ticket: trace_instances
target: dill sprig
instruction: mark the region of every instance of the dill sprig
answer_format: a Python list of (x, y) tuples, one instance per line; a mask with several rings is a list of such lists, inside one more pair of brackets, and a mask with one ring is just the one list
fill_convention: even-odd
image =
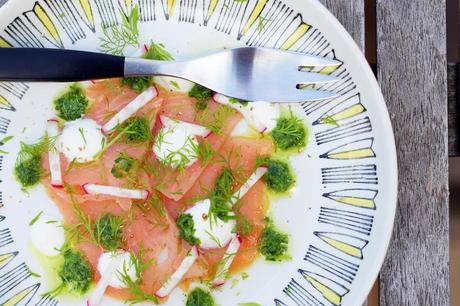
[(335, 126), (337, 127), (340, 126), (338, 122), (331, 116), (326, 116), (321, 119), (321, 121), (322, 123)]
[(139, 8), (137, 4), (130, 12), (129, 16), (125, 16), (125, 15), (120, 9), (121, 20), (122, 18), (122, 24), (119, 26), (114, 26), (110, 28), (103, 29), (103, 35), (100, 39), (101, 43), (100, 46), (100, 50), (105, 53), (116, 55), (123, 55), (123, 52), (126, 47), (130, 46), (139, 47), (139, 31), (138, 27), (139, 15)]
[(168, 216), (164, 204), (155, 192), (145, 201), (139, 201), (134, 203), (143, 213), (152, 217), (154, 221), (148, 220), (146, 221), (155, 226), (159, 226), (165, 228), (169, 227), (167, 220)]
[(195, 116), (195, 120), (201, 125), (205, 127), (218, 135), (222, 134), (227, 122), (230, 117), (236, 113), (234, 109), (229, 107), (225, 105), (220, 105), (218, 109), (212, 113), (210, 112), (208, 108), (196, 112)]
[[(199, 158), (200, 145), (194, 136), (188, 136), (183, 145), (178, 149), (174, 151), (170, 150), (164, 155), (159, 158), (160, 162), (165, 166), (167, 166), (182, 172), (185, 170), (186, 166), (190, 164), (194, 160)], [(176, 127), (172, 127), (170, 128), (164, 128), (160, 129), (155, 138), (154, 142), (154, 146), (158, 148), (159, 152), (164, 144), (169, 144), (165, 137), (173, 132)]]
[(163, 43), (156, 43), (152, 41), (145, 56), (146, 59), (158, 60), (165, 61), (173, 61), (174, 59), (172, 55), (167, 51)]
[(198, 160), (203, 164), (201, 165), (205, 166), (210, 163), (211, 159), (215, 156), (217, 152), (213, 148), (208, 141), (204, 140), (204, 141), (200, 143), (198, 147), (197, 154)]
[[(7, 136), (3, 138), (0, 141), (0, 146), (3, 146), (8, 142), (14, 138), (14, 136)], [(0, 149), (0, 153), (3, 154), (8, 154), (9, 152)]]
[(218, 218), (225, 222), (229, 221), (231, 219), (235, 219), (232, 209), (231, 204), (235, 201), (233, 191), (234, 186), (235, 188), (236, 181), (230, 169), (225, 169), (217, 180), (215, 187), (210, 199), (211, 203), (210, 208), (208, 214), (210, 222), (217, 221), (217, 217)]
[(159, 302), (157, 297), (153, 295), (149, 294), (142, 290), (141, 285), (143, 281), (142, 274), (145, 270), (153, 264), (154, 260), (152, 259), (147, 261), (145, 260), (144, 249), (143, 245), (141, 242), (137, 255), (130, 251), (130, 260), (132, 263), (136, 272), (136, 280), (132, 279), (128, 272), (129, 267), (127, 267), (124, 261), (123, 267), (123, 271), (117, 273), (119, 278), (122, 282), (126, 284), (131, 293), (134, 297), (125, 301), (128, 305), (132, 305), (148, 301), (158, 304)]

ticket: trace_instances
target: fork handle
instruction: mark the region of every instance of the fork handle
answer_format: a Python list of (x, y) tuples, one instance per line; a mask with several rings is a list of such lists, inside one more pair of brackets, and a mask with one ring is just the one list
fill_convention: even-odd
[(124, 75), (125, 57), (81, 51), (58, 49), (14, 48), (0, 48), (0, 81), (27, 81), (31, 82), (40, 81), (68, 82), (119, 77)]

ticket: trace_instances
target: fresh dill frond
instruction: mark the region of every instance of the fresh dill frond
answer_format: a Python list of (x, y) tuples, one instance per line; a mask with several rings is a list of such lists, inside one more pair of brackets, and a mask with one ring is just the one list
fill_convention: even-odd
[(195, 120), (201, 125), (205, 127), (211, 131), (219, 135), (222, 135), (224, 129), (227, 123), (229, 118), (237, 112), (234, 109), (225, 105), (220, 105), (218, 109), (212, 113), (207, 109), (207, 108), (201, 111), (197, 112), (195, 116)]
[(215, 187), (210, 199), (211, 203), (208, 215), (211, 223), (214, 219), (214, 221), (218, 218), (225, 222), (231, 219), (235, 219), (231, 206), (234, 201), (233, 188), (235, 187), (236, 181), (230, 169), (224, 169), (224, 170), (217, 180)]
[(111, 138), (106, 145), (102, 147), (100, 151), (94, 155), (94, 159), (100, 158), (111, 146), (120, 141), (123, 141), (129, 143), (140, 143), (145, 142), (151, 139), (151, 133), (147, 119), (142, 117), (133, 117), (125, 122), (123, 125), (118, 125), (110, 135)]
[(260, 15), (258, 19), (258, 23), (257, 28), (259, 32), (262, 32), (267, 24), (273, 20), (267, 18)]
[(134, 267), (136, 274), (136, 280), (133, 280), (128, 272), (129, 267), (127, 267), (125, 263), (123, 266), (123, 271), (118, 272), (118, 277), (128, 288), (133, 297), (125, 301), (128, 305), (132, 305), (148, 301), (158, 304), (159, 302), (157, 297), (153, 295), (149, 294), (142, 290), (141, 286), (143, 282), (142, 273), (149, 267), (153, 264), (154, 260), (146, 260), (144, 253), (145, 250), (141, 242), (137, 255), (130, 251), (130, 260)]
[(216, 154), (216, 152), (213, 148), (208, 141), (204, 140), (204, 141), (200, 143), (198, 147), (197, 154), (198, 160), (204, 165), (202, 166), (206, 166)]
[(125, 14), (120, 10), (122, 22), (120, 26), (114, 26), (110, 28), (103, 29), (103, 35), (100, 39), (100, 50), (105, 53), (116, 55), (122, 55), (125, 48), (129, 46), (138, 47), (139, 45), (139, 31), (138, 27), (139, 17), (139, 8), (137, 4), (130, 12), (129, 16), (125, 16)]
[[(6, 144), (8, 142), (14, 138), (14, 136), (7, 136), (3, 138), (0, 141), (0, 146), (2, 146)], [(3, 154), (7, 154), (10, 153), (4, 150), (0, 150), (0, 153)]]
[(325, 116), (325, 117), (321, 119), (321, 122), (325, 124), (332, 125), (337, 127), (340, 126), (338, 122), (331, 116)]
[(39, 219), (40, 217), (43, 213), (43, 211), (41, 211), (29, 222), (29, 226), (31, 226), (35, 224)]
[(165, 61), (173, 61), (174, 59), (172, 55), (166, 50), (165, 46), (161, 43), (156, 43), (152, 41), (145, 56), (146, 59), (158, 60)]
[(154, 222), (148, 221), (150, 223), (155, 226), (160, 226), (166, 228), (169, 226), (167, 220), (168, 216), (164, 204), (155, 192), (146, 201), (142, 201), (135, 202), (135, 205), (141, 210), (143, 214), (153, 217)]

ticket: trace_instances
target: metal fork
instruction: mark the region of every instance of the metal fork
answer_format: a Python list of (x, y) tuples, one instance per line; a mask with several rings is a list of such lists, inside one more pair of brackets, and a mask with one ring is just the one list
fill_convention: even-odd
[(192, 81), (225, 95), (250, 101), (287, 102), (296, 102), (327, 99), (334, 97), (336, 93), (310, 88), (303, 88), (303, 85), (317, 85), (338, 81), (335, 77), (318, 73), (304, 71), (303, 68), (337, 66), (342, 63), (334, 60), (298, 53), (269, 49), (248, 47), (224, 50), (201, 57), (183, 61), (160, 61), (136, 58), (132, 58), (80, 51), (58, 49), (0, 48), (0, 81), (46, 81), (63, 82), (89, 80), (118, 77), (127, 77), (157, 75), (162, 75), (178, 77)]

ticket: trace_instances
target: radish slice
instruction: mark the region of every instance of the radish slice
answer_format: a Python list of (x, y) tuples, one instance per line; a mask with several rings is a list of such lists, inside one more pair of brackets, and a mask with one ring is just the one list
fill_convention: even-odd
[(156, 263), (159, 265), (164, 264), (162, 263), (166, 262), (169, 257), (169, 251), (167, 247), (166, 247), (162, 249), (157, 257)]
[(123, 256), (116, 256), (116, 255), (111, 258), (111, 260), (106, 269), (102, 274), (101, 272), (101, 277), (90, 297), (87, 302), (87, 306), (95, 306), (99, 305), (110, 282), (115, 275), (118, 267), (123, 259)]
[(243, 105), (239, 103), (232, 103), (231, 98), (221, 94), (216, 94), (212, 97), (216, 102), (233, 108), (242, 114), (245, 120), (255, 129), (261, 133), (267, 133), (276, 128), (277, 120), (281, 114), (281, 112), (279, 104), (260, 101), (255, 102), (251, 102), (247, 105)]
[(82, 186), (82, 187), (86, 193), (95, 195), (100, 194), (106, 195), (123, 198), (135, 199), (139, 199), (144, 200), (148, 198), (149, 193), (147, 190), (137, 189), (130, 189), (112, 186), (102, 185), (87, 183)]
[(155, 76), (153, 79), (154, 83), (160, 86), (169, 91), (174, 92), (188, 93), (193, 87), (196, 84), (192, 82), (187, 80), (175, 77), (165, 76)]
[(122, 109), (103, 126), (103, 131), (108, 132), (115, 128), (119, 124), (123, 123), (151, 100), (157, 96), (157, 90), (152, 86), (143, 92), (127, 105)]
[(234, 234), (221, 261), (219, 262), (217, 270), (215, 276), (214, 280), (212, 282), (212, 286), (215, 287), (223, 285), (228, 275), (229, 268), (234, 260), (239, 249), (241, 245), (240, 239), (238, 234)]
[(231, 205), (233, 205), (238, 201), (236, 200), (240, 199), (245, 196), (250, 189), (254, 186), (267, 171), (269, 169), (266, 167), (260, 167), (255, 170), (255, 171), (249, 178), (241, 187), (238, 191), (234, 193), (234, 197), (233, 195), (231, 202)]
[(173, 289), (177, 286), (187, 272), (192, 266), (198, 257), (199, 255), (198, 250), (196, 246), (194, 246), (183, 260), (178, 268), (171, 276), (155, 294), (156, 296), (161, 298), (165, 297), (171, 293)]
[(209, 135), (211, 131), (206, 128), (202, 126), (186, 122), (173, 119), (170, 118), (165, 116), (160, 116), (161, 123), (166, 127), (169, 128), (173, 128), (180, 127), (186, 130), (192, 135), (200, 136), (205, 137)]
[[(59, 151), (54, 148), (49, 151), (48, 155), (50, 172), (51, 176), (51, 186), (60, 188), (63, 187), (63, 184), (61, 168), (60, 157)], [(54, 119), (47, 120), (47, 133), (48, 137), (52, 138), (56, 138), (59, 134), (59, 130), (58, 121)]]

